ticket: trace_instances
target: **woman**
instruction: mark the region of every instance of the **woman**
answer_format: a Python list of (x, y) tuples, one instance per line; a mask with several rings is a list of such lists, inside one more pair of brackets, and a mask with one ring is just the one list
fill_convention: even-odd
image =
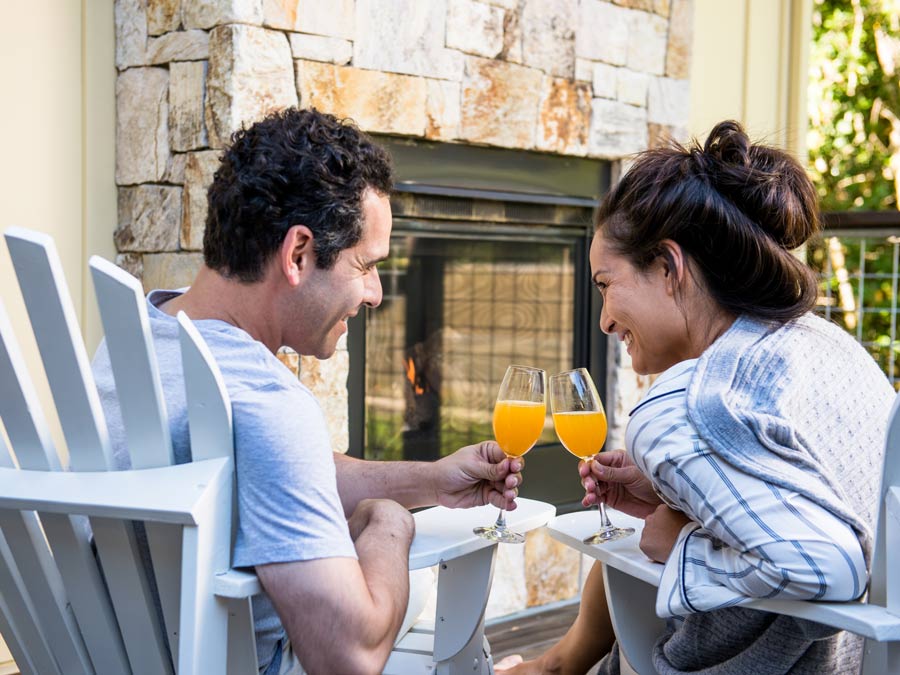
[[(858, 673), (862, 639), (808, 621), (740, 608), (750, 598), (849, 600), (861, 597), (866, 589), (886, 424), (894, 392), (870, 356), (842, 330), (810, 313), (816, 298), (815, 277), (791, 252), (820, 230), (815, 191), (801, 166), (785, 152), (751, 143), (737, 122), (717, 124), (704, 146), (671, 147), (644, 152), (602, 202), (590, 254), (593, 281), (603, 298), (601, 329), (625, 343), (637, 373), (661, 373), (641, 403), (629, 414), (625, 452), (603, 453), (580, 469), (586, 491), (585, 506), (600, 500), (646, 521), (639, 547), (649, 558), (665, 563), (656, 609), (669, 626), (654, 648), (653, 661), (660, 674)], [(498, 664), (498, 673), (584, 673), (600, 659), (599, 673), (619, 673), (618, 654), (610, 626), (599, 564), (586, 581), (579, 616), (565, 637), (539, 659), (504, 669), (517, 659)]]

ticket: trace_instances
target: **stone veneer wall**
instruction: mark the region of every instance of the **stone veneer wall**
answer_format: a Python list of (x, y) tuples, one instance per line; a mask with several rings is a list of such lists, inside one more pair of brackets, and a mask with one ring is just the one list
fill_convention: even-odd
[[(621, 160), (667, 136), (683, 138), (688, 119), (692, 0), (116, 0), (117, 134), (116, 180), (118, 185), (117, 263), (143, 279), (145, 289), (188, 285), (198, 267), (206, 212), (205, 194), (220, 152), (234, 130), (276, 108), (301, 105), (352, 118), (366, 131), (424, 139)], [(502, 547), (489, 616), (576, 596), (581, 586), (579, 556), (537, 532), (524, 547)], [(346, 379), (350, 361), (344, 345), (328, 362), (285, 354), (283, 360), (315, 391), (326, 410), (336, 451), (348, 450)], [(619, 346), (612, 351), (610, 447), (622, 447), (624, 415), (648, 383), (631, 370)]]

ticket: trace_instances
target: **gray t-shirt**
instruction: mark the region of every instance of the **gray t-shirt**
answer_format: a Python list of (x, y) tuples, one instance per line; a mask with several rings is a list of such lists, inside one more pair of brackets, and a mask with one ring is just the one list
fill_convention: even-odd
[[(335, 465), (324, 415), (315, 397), (266, 347), (241, 329), (220, 320), (201, 320), (194, 323), (208, 345), (221, 372), (232, 404), (238, 505), (238, 526), (232, 561), (233, 567), (252, 567), (262, 564), (339, 557), (357, 558), (337, 490)], [(156, 290), (148, 294), (148, 311), (172, 438), (176, 464), (188, 462), (191, 458), (177, 319), (156, 308), (180, 293)], [(125, 436), (105, 341), (100, 345), (92, 365), (118, 467), (130, 468), (131, 463), (125, 447)], [(253, 605), (260, 673), (268, 666), (285, 631), (269, 599), (264, 595), (253, 598)]]

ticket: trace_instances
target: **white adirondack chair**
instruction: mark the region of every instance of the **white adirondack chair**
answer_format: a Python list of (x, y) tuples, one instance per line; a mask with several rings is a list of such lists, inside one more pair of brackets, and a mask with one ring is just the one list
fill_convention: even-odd
[[(0, 306), (0, 415), (13, 451), (0, 439), (0, 629), (22, 673), (45, 675), (87, 673), (255, 674), (256, 656), (250, 599), (261, 590), (255, 575), (230, 569), (234, 477), (230, 402), (216, 366), (204, 342), (186, 316), (179, 314), (193, 462), (173, 466), (171, 443), (142, 290), (137, 280), (108, 262), (94, 257), (90, 264), (115, 377), (133, 470), (114, 472), (105, 423), (58, 256), (49, 236), (12, 228), (5, 235), (47, 375), (69, 453), (68, 467), (61, 466), (5, 311)], [(417, 533), (410, 556), (410, 569), (440, 565), (436, 623), (420, 623), (397, 646), (385, 673), (493, 673), (492, 662), (483, 637), (485, 608), (496, 546), (473, 535), (470, 528), (487, 520), (492, 509), (448, 510), (439, 507), (416, 513)], [(524, 530), (541, 526), (553, 518), (553, 506), (523, 499), (509, 517), (512, 525)], [(161, 612), (157, 610), (131, 521), (141, 521), (146, 530)]]
[[(892, 408), (887, 434), (879, 517), (867, 603), (769, 600), (756, 600), (745, 607), (808, 619), (867, 637), (862, 674), (867, 675), (900, 674), (900, 395)], [(664, 627), (664, 622), (655, 615), (655, 601), (663, 566), (648, 559), (638, 548), (644, 521), (609, 508), (610, 517), (616, 525), (635, 527), (635, 535), (609, 544), (590, 546), (581, 541), (597, 529), (597, 512), (582, 512), (563, 515), (554, 519), (548, 527), (551, 536), (602, 562), (609, 609), (621, 654), (627, 662), (624, 672), (632, 671), (642, 675), (656, 674), (651, 659), (651, 649)]]

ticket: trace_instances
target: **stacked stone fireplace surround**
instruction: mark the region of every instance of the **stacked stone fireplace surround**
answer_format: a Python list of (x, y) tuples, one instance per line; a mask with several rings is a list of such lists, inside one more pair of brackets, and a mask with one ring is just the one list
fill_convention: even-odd
[[(221, 151), (234, 130), (274, 109), (289, 106), (313, 107), (352, 119), (365, 131), (417, 139), (612, 160), (619, 169), (632, 154), (670, 137), (684, 139), (688, 120), (692, 0), (115, 0), (117, 88), (116, 177), (118, 188), (117, 263), (143, 280), (145, 289), (187, 286), (198, 268), (206, 211), (206, 191)], [(488, 617), (577, 597), (589, 565), (579, 555), (538, 532), (522, 547), (500, 546)], [(285, 353), (283, 359), (323, 401), (336, 451), (346, 452), (348, 444), (346, 383), (350, 359), (344, 346), (327, 362)], [(609, 447), (622, 447), (624, 415), (649, 384), (634, 373), (620, 347), (610, 350), (611, 420)]]

